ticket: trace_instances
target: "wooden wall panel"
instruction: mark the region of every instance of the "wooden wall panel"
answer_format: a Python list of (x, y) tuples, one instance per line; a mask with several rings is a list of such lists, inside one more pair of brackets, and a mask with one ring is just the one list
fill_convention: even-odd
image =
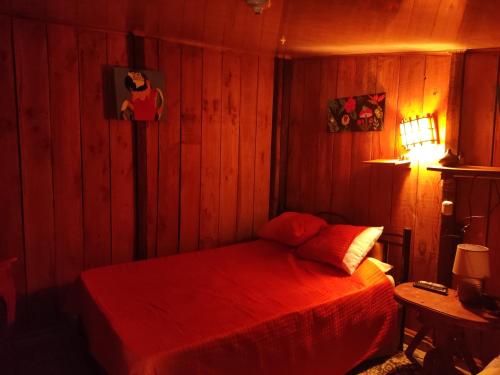
[[(435, 163), (435, 160), (419, 160), (418, 185), (415, 210), (414, 239), (415, 253), (414, 257), (416, 266), (413, 270), (413, 278), (437, 281), (437, 262), (440, 239), (440, 233), (437, 229), (440, 225), (441, 215), (440, 211), (442, 198), (440, 174), (426, 170), (428, 166)], [(423, 96), (423, 113), (436, 114), (438, 125), (446, 127), (446, 119), (450, 65), (451, 61), (450, 56), (427, 56), (426, 60), (425, 81)]]
[(255, 56), (242, 55), (241, 58), (241, 85), (240, 108), (239, 152), (238, 175), (238, 193), (237, 224), (237, 241), (249, 240), (253, 235), (254, 201), (255, 176), (256, 150), (257, 105), (258, 95), (259, 59)]
[[(134, 124), (130, 121), (111, 120), (109, 124), (110, 132), (110, 147), (111, 199), (111, 259), (113, 264), (125, 262), (133, 260), (136, 243), (135, 228), (136, 224), (135, 199), (135, 174), (133, 150), (134, 146)], [(124, 67), (129, 66), (128, 41), (125, 36), (113, 34), (107, 34), (107, 46), (108, 64), (112, 66), (119, 66)], [(110, 86), (113, 80), (109, 80)]]
[(83, 268), (83, 228), (82, 181), (80, 131), (78, 72), (78, 59), (77, 36), (74, 30), (68, 27), (62, 26), (48, 25), (48, 40), (51, 126), (52, 134), (52, 157), (54, 192), (54, 197), (56, 272), (57, 285), (66, 285), (74, 281)]
[[(383, 56), (378, 58), (377, 67), (377, 83), (376, 92), (384, 92), (386, 96), (384, 128), (382, 132), (377, 132), (372, 135), (372, 158), (392, 158), (396, 157), (397, 143), (397, 135), (400, 131), (397, 123), (398, 111), (399, 76), (400, 64), (401, 60), (399, 56)], [(370, 202), (368, 216), (368, 224), (373, 225), (390, 225), (391, 221), (393, 185), (394, 169), (383, 165), (377, 165), (375, 164), (370, 166)]]
[(305, 64), (304, 60), (298, 60), (293, 62), (292, 69), (291, 96), (290, 106), (289, 127), (288, 132), (289, 136), (288, 141), (287, 173), (286, 190), (286, 202), (285, 207), (289, 210), (300, 210), (300, 178), (301, 172), (300, 168), (302, 147), (301, 140), (302, 129), (305, 127), (302, 124), (302, 118), (304, 110), (303, 97), (305, 78)]
[[(460, 148), (467, 163), (472, 164), (491, 163), (491, 153), (484, 152), (485, 147), (490, 148), (493, 142), (495, 111), (496, 90), (498, 71), (498, 64), (499, 52), (491, 52), (489, 53), (475, 53), (466, 55), (464, 78), (463, 100), (462, 111), (462, 123), (460, 135)], [(486, 125), (481, 128), (481, 131), (477, 131), (476, 124), (484, 123)]]
[[(332, 205), (321, 198), (322, 204), (315, 204), (312, 210), (317, 211), (327, 209), (346, 214), (355, 222), (362, 223), (364, 213), (349, 211), (349, 200), (360, 195), (354, 192), (352, 183), (360, 165), (352, 161), (357, 157), (352, 154), (362, 148), (371, 149), (371, 156), (387, 158), (401, 154), (398, 127), (401, 118), (430, 112), (436, 114), (442, 132), (460, 140), (460, 150), (464, 155), (466, 164), (500, 165), (498, 154), (500, 139), (498, 121), (500, 117), (497, 88), (499, 82), (500, 56), (498, 51), (472, 51), (463, 56), (427, 55), (377, 56), (376, 91), (387, 92), (385, 129), (380, 133), (374, 133), (363, 142), (354, 142), (352, 133), (348, 142), (343, 134), (333, 134), (333, 143), (318, 143), (323, 150), (317, 153), (310, 151), (310, 164), (316, 164), (316, 181), (327, 181), (331, 186)], [(411, 169), (371, 166), (369, 180), (368, 220), (371, 225), (385, 225), (399, 230), (405, 226), (413, 229), (411, 278), (434, 280), (436, 276), (437, 251), (440, 241), (438, 229), (440, 221), (441, 183), (439, 175), (425, 170), (430, 163), (436, 163), (420, 156), (413, 160)], [(465, 241), (485, 244), (490, 248), (491, 278), (486, 282), (487, 291), (498, 297), (500, 282), (496, 270), (499, 266), (498, 228), (500, 217), (500, 198), (497, 183), (478, 179), (474, 180), (459, 180), (456, 203), (458, 226), (469, 223), (465, 217), (471, 214), (482, 217), (473, 219), (465, 235)], [(304, 167), (300, 160), (306, 149), (310, 150), (311, 139), (304, 138), (305, 131), (315, 127), (324, 139), (328, 136), (320, 124), (311, 124), (303, 119), (313, 118), (308, 112), (312, 107), (313, 99), (305, 97), (305, 77), (311, 74), (306, 70), (315, 65), (311, 61), (303, 59), (292, 61), (291, 99), (288, 151), (287, 209), (310, 210), (304, 201), (318, 200), (317, 191), (313, 193), (304, 188), (300, 178)], [(331, 65), (328, 75), (337, 77), (336, 97), (352, 95), (371, 77), (367, 70), (358, 68), (366, 64), (366, 57), (333, 57), (321, 59), (322, 68), (327, 60)], [(499, 335), (468, 332), (467, 337), (477, 356), (486, 360), (491, 359), (498, 345)], [(450, 85), (457, 85), (456, 81), (450, 82), (450, 75), (459, 80), (460, 60), (464, 61), (464, 85), (462, 94), (453, 93), (453, 98), (449, 98)], [(322, 158), (330, 152), (328, 147), (332, 147), (331, 157), (332, 169)], [(330, 90), (321, 85), (323, 92), (318, 93), (321, 102)], [(451, 112), (453, 119), (447, 119), (449, 101), (455, 106)], [(462, 95), (461, 119), (456, 113)], [(340, 161), (342, 157), (346, 162), (343, 166)]]
[[(497, 91), (498, 73), (500, 68), (499, 57), (499, 52), (472, 52), (465, 55), (465, 63), (462, 114), (460, 133), (460, 149), (467, 163), (481, 165), (499, 165), (498, 153), (499, 113)], [(481, 180), (467, 180), (459, 182), (457, 196), (457, 220), (462, 223), (468, 224), (466, 217), (472, 214), (482, 217), (473, 219), (465, 235), (465, 239), (473, 243), (485, 244), (491, 248), (490, 256), (492, 273), (492, 277), (487, 283), (488, 288), (496, 295), (500, 295), (500, 280), (494, 270), (498, 268), (498, 254), (499, 248), (496, 241), (498, 234), (498, 213), (500, 209), (496, 206), (498, 202), (497, 187), (498, 182)]]
[[(487, 292), (496, 297), (500, 297), (500, 274), (498, 271), (500, 267), (500, 181), (494, 180), (490, 182), (490, 197), (487, 236), (487, 240), (486, 244), (490, 251), (490, 277), (486, 282), (486, 286)], [(500, 99), (498, 90), (495, 105), (496, 109), (496, 113), (494, 125), (494, 139), (492, 151), (492, 166), (500, 166)], [(500, 346), (500, 334), (497, 332), (494, 334), (487, 335), (482, 337), (481, 353), (485, 362), (498, 355), (498, 349)], [(500, 62), (498, 68), (499, 73), (497, 83), (500, 87)]]
[[(146, 253), (148, 258), (157, 256), (157, 241), (158, 237), (157, 233), (158, 215), (158, 180), (159, 146), (159, 121), (149, 121), (145, 123), (146, 161), (145, 180), (147, 192), (146, 203), (147, 207), (146, 216)], [(153, 70), (158, 70), (159, 62), (158, 63), (159, 54), (159, 40), (151, 38), (144, 38), (144, 65), (146, 69)], [(137, 152), (142, 152), (139, 148)]]
[(0, 113), (0, 170), (0, 213), (0, 225), (2, 229), (0, 233), (0, 260), (12, 257), (17, 257), (18, 261), (14, 266), (14, 274), (16, 287), (20, 295), (24, 295), (26, 291), (26, 282), (23, 235), (22, 203), (21, 192), (21, 175), (19, 155), (19, 144), (16, 105), (16, 88), (14, 76), (14, 52), (12, 46), (11, 20), (6, 17), (0, 17), (0, 78), (4, 86), (4, 91), (0, 97), (0, 108), (4, 108)]
[[(369, 220), (370, 192), (370, 166), (362, 162), (372, 159), (372, 148), (373, 132), (356, 132), (352, 134), (351, 172), (349, 189), (351, 193), (350, 195), (351, 215), (360, 223), (366, 224)], [(373, 57), (364, 57), (356, 60), (356, 68), (354, 84), (356, 88), (356, 92), (352, 95), (358, 95), (371, 94), (375, 93), (377, 84), (377, 58)]]
[(255, 163), (255, 180), (254, 205), (253, 227), (255, 233), (269, 218), (270, 177), (271, 161), (272, 112), (273, 94), (274, 60), (271, 58), (260, 57), (259, 62), (258, 93), (257, 98), (257, 117)]
[(320, 122), (321, 105), (318, 93), (320, 92), (322, 83), (321, 78), (321, 60), (317, 59), (305, 60), (305, 78), (303, 97), (303, 102), (304, 110), (302, 114), (302, 124), (301, 141), (303, 153), (301, 155), (299, 167), (301, 172), (300, 175), (300, 183), (299, 187), (301, 195), (309, 199), (301, 199), (300, 205), (301, 209), (308, 212), (312, 212), (314, 208), (314, 192), (316, 172), (318, 163), (310, 163), (311, 157), (317, 160), (318, 156), (317, 154), (319, 137), (313, 129), (313, 125)]
[(386, 93), (384, 128), (382, 132), (373, 133), (372, 138), (372, 158), (391, 158), (399, 156), (398, 151), (400, 147), (396, 147), (397, 137), (399, 133), (399, 127), (397, 123), (398, 111), (399, 79), (399, 72), (401, 59), (397, 56), (382, 56), (377, 59), (377, 65), (376, 72), (377, 76), (376, 80), (377, 84), (376, 91)]
[[(14, 20), (14, 37), (19, 127), (21, 153), (23, 206), (26, 270), (26, 284), (28, 293), (37, 293), (40, 298), (55, 284), (55, 254), (52, 165), (50, 111), (47, 46), (46, 31), (45, 25), (41, 23), (22, 20)], [(33, 299), (33, 306), (38, 309), (41, 299)], [(52, 302), (44, 306), (52, 310)], [(44, 307), (39, 309), (46, 312)]]
[(181, 96), (181, 143), (181, 181), (180, 204), (181, 208), (180, 219), (180, 251), (188, 251), (198, 249), (199, 239), (200, 184), (201, 146), (201, 129), (202, 113), (201, 109), (202, 91), (200, 84), (202, 80), (202, 50), (191, 47), (182, 47), (182, 67)]
[(328, 111), (327, 106), (328, 100), (336, 97), (337, 83), (337, 66), (338, 62), (337, 58), (326, 58), (321, 60), (321, 82), (319, 96), (318, 108), (319, 118), (311, 129), (315, 134), (317, 138), (317, 152), (318, 162), (315, 169), (314, 184), (314, 212), (320, 212), (325, 209), (330, 211), (332, 203), (332, 189), (334, 181), (332, 171), (334, 163), (333, 155), (335, 135), (331, 133), (326, 133), (326, 120), (328, 117)]
[(200, 248), (210, 248), (217, 247), (219, 239), (219, 219), (221, 164), (221, 135), (222, 113), (222, 54), (217, 51), (205, 51), (203, 65), (203, 108), (202, 131), (202, 153), (201, 176), (200, 221)]
[[(4, 226), (9, 231), (0, 235), (1, 257), (17, 255), (16, 282), (20, 295), (42, 296), (31, 304), (33, 317), (53, 305), (56, 288), (69, 286), (83, 269), (133, 260), (136, 248), (139, 222), (145, 222), (147, 230), (147, 257), (154, 257), (253, 238), (254, 230), (268, 219), (274, 59), (178, 45), (150, 38), (144, 40), (145, 66), (163, 71), (166, 79), (166, 121), (141, 124), (111, 119), (112, 91), (111, 66), (129, 66), (130, 41), (123, 35), (111, 32), (82, 30), (74, 27), (14, 19), (14, 36), (10, 35), (11, 19), (3, 17), (0, 52), (1, 76), (11, 95), (2, 95), (0, 102), (6, 109), (0, 116), (0, 158), (5, 165), (0, 174), (0, 206), (10, 219)], [(148, 185), (146, 221), (139, 218), (137, 206), (139, 180)], [(143, 153), (138, 156), (137, 127), (146, 133)], [(141, 177), (136, 166), (139, 157), (147, 158), (147, 168)], [(83, 4), (82, 11), (89, 16), (87, 5)]]
[[(496, 271), (500, 269), (500, 185), (500, 181), (496, 180), (491, 182), (490, 211), (487, 241), (487, 245), (490, 249), (490, 273), (491, 277), (487, 282), (489, 292), (496, 296), (500, 296), (500, 274)], [(495, 129), (492, 159), (492, 166), (500, 166), (500, 107), (498, 94), (497, 90), (497, 96), (495, 124), (494, 129)], [(499, 73), (498, 84), (500, 87), (500, 75)], [(499, 72), (500, 70), (500, 63), (499, 65)], [(500, 344), (497, 343), (498, 348)]]
[(162, 256), (177, 253), (179, 246), (179, 231), (180, 155), (181, 116), (180, 111), (181, 89), (181, 50), (179, 46), (160, 42), (159, 61), (160, 69), (165, 75), (167, 89), (165, 93), (166, 107), (166, 121), (159, 124), (159, 164), (158, 197), (158, 256)]
[(109, 125), (105, 119), (103, 105), (103, 68), (107, 62), (106, 34), (94, 32), (82, 32), (79, 36), (80, 84), (81, 115), (82, 137), (84, 223), (85, 249), (84, 256), (86, 268), (90, 268), (110, 264), (111, 258), (111, 223), (110, 200), (110, 152)]
[(219, 237), (220, 244), (225, 245), (235, 241), (237, 224), (236, 224), (238, 201), (237, 188), (238, 190), (238, 169), (239, 151), (238, 147), (239, 139), (240, 113), (240, 88), (241, 84), (240, 57), (231, 53), (224, 53), (222, 64), (222, 122), (224, 125), (221, 129), (221, 167)]
[[(352, 213), (350, 203), (350, 182), (351, 174), (352, 146), (352, 140), (353, 136), (351, 132), (335, 133), (335, 146), (333, 152), (333, 179), (335, 186), (332, 192), (332, 211), (333, 211), (351, 219)], [(336, 98), (359, 95), (356, 86), (356, 57), (338, 57), (337, 87)]]
[[(467, 54), (465, 58), (464, 79), (459, 147), (466, 163), (474, 165), (491, 165), (495, 118), (496, 94), (496, 85), (498, 73), (498, 66), (499, 52), (489, 52), (487, 53), (475, 53)], [(465, 235), (465, 240), (471, 243), (485, 244), (487, 235), (490, 192), (490, 182), (483, 180), (459, 181), (457, 188), (459, 192), (457, 202), (457, 221), (470, 225)], [(478, 216), (469, 220), (469, 216)]]
[[(404, 117), (414, 117), (422, 113), (424, 85), (425, 79), (425, 55), (419, 55), (415, 56), (401, 56), (398, 102), (398, 115), (396, 119), (398, 125)], [(418, 163), (413, 162), (410, 169), (401, 171), (394, 174), (393, 185), (393, 192), (394, 198), (392, 204), (391, 225), (399, 230), (405, 227), (414, 228), (415, 206), (417, 190), (418, 167)], [(409, 273), (412, 275), (415, 265), (413, 262)], [(398, 138), (395, 144), (400, 145), (400, 138)], [(413, 236), (413, 243), (415, 240), (415, 236)]]
[(289, 76), (291, 61), (286, 61), (282, 59), (275, 59), (274, 78), (274, 83), (275, 89), (273, 103), (273, 124), (272, 128), (271, 161), (270, 209), (269, 216), (273, 217), (277, 216), (282, 210), (283, 205), (286, 200), (285, 193), (286, 191), (283, 183), (286, 179), (286, 165), (287, 161), (286, 156), (287, 151), (288, 127), (289, 101), (289, 92), (290, 76)]
[[(400, 155), (399, 123), (403, 117), (422, 115), (422, 111), (435, 112), (445, 122), (451, 55), (432, 56), (420, 55), (382, 55), (378, 56), (343, 56), (327, 58), (294, 60), (292, 83), (288, 153), (287, 209), (312, 212), (331, 211), (341, 214), (358, 224), (382, 225), (397, 230), (407, 227), (414, 229), (415, 248), (412, 262), (420, 277), (433, 280), (435, 276), (435, 261), (438, 238), (425, 223), (432, 222), (435, 228), (439, 223), (440, 194), (439, 175), (426, 172), (426, 166), (415, 159), (410, 169), (378, 165), (367, 166), (363, 161), (375, 158), (390, 158)], [(386, 113), (384, 128), (381, 132), (327, 134), (326, 129), (326, 107), (328, 99), (356, 95), (370, 94), (377, 92), (386, 92)], [(317, 185), (313, 190), (309, 189), (309, 169), (315, 170), (313, 182)], [(320, 62), (320, 77), (310, 71), (317, 69)], [(320, 87), (316, 94), (307, 87)], [(301, 162), (302, 155), (306, 155), (307, 162)], [(313, 112), (325, 114), (316, 117)], [(419, 176), (423, 179), (420, 185)]]
[[(500, 166), (498, 144), (500, 115), (499, 110), (497, 86), (499, 82), (500, 62), (500, 51), (471, 51), (465, 53), (464, 69), (463, 102), (460, 122), (459, 147), (464, 156), (465, 162), (469, 164)], [(500, 209), (498, 205), (500, 201), (500, 188), (497, 180), (468, 179), (457, 182), (456, 210), (457, 224), (460, 228), (468, 224), (464, 237), (465, 242), (481, 244), (486, 245), (490, 250), (490, 265), (491, 275), (485, 284), (487, 293), (500, 297), (500, 278), (497, 271), (500, 266), (499, 257), (500, 248), (499, 243)], [(475, 332), (468, 332), (468, 336), (475, 355), (479, 356), (484, 361), (488, 361), (498, 354), (497, 350), (500, 344), (500, 334), (492, 332), (479, 334)], [(469, 221), (467, 216), (479, 216)]]
[[(12, 8), (11, 0), (0, 0), (0, 12), (7, 14), (11, 12)], [(6, 19), (7, 19), (7, 17), (3, 18)], [(7, 35), (9, 34), (4, 34)]]

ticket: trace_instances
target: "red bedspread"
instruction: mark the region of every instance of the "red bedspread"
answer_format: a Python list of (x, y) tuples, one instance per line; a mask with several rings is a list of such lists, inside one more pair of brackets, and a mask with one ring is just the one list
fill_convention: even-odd
[(83, 286), (82, 315), (93, 355), (110, 374), (342, 374), (393, 341), (396, 323), (396, 307), (390, 282), (371, 262), (365, 261), (351, 277), (331, 267), (298, 258), (287, 248), (273, 242), (260, 240), (217, 249), (107, 267), (86, 271), (80, 276)]

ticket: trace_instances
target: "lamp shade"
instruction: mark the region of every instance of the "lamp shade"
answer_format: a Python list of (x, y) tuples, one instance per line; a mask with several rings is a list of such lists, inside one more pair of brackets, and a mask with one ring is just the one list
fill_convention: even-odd
[(489, 277), (489, 249), (483, 246), (472, 244), (458, 244), (453, 269), (453, 274), (464, 277), (481, 279)]
[(426, 144), (438, 143), (438, 134), (436, 124), (433, 115), (429, 114), (423, 117), (417, 117), (414, 119), (403, 120), (400, 125), (400, 130), (402, 145), (408, 150), (409, 150), (418, 146), (422, 146)]

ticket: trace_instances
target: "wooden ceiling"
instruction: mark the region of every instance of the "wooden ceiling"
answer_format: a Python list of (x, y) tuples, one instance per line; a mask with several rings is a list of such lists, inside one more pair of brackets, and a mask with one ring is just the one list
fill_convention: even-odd
[[(126, 32), (133, 30), (143, 30), (146, 35), (190, 43), (254, 52), (296, 56), (337, 54), (421, 51), (446, 51), (473, 48), (491, 48), (500, 46), (500, 1), (454, 0), (272, 0), (272, 6), (261, 15), (255, 15), (243, 0), (101, 0), (97, 2), (93, 0), (0, 0), (0, 13), (71, 24), (99, 29)], [(283, 37), (287, 40), (283, 46), (280, 41)]]
[(443, 51), (477, 48), (500, 47), (500, 24), (497, 16), (500, 11), (500, 1), (451, 0), (313, 0), (311, 1), (287, 1), (283, 13), (283, 33), (287, 39), (286, 51), (292, 54), (329, 54), (428, 51)]

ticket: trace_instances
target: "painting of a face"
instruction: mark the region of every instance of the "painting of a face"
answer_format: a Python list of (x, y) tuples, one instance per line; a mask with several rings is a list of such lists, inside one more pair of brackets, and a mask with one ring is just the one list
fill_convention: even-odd
[(114, 81), (116, 98), (117, 118), (124, 120), (147, 121), (161, 120), (164, 116), (163, 112), (165, 104), (163, 92), (164, 88), (164, 81), (162, 72), (138, 70), (124, 68), (114, 68)]

